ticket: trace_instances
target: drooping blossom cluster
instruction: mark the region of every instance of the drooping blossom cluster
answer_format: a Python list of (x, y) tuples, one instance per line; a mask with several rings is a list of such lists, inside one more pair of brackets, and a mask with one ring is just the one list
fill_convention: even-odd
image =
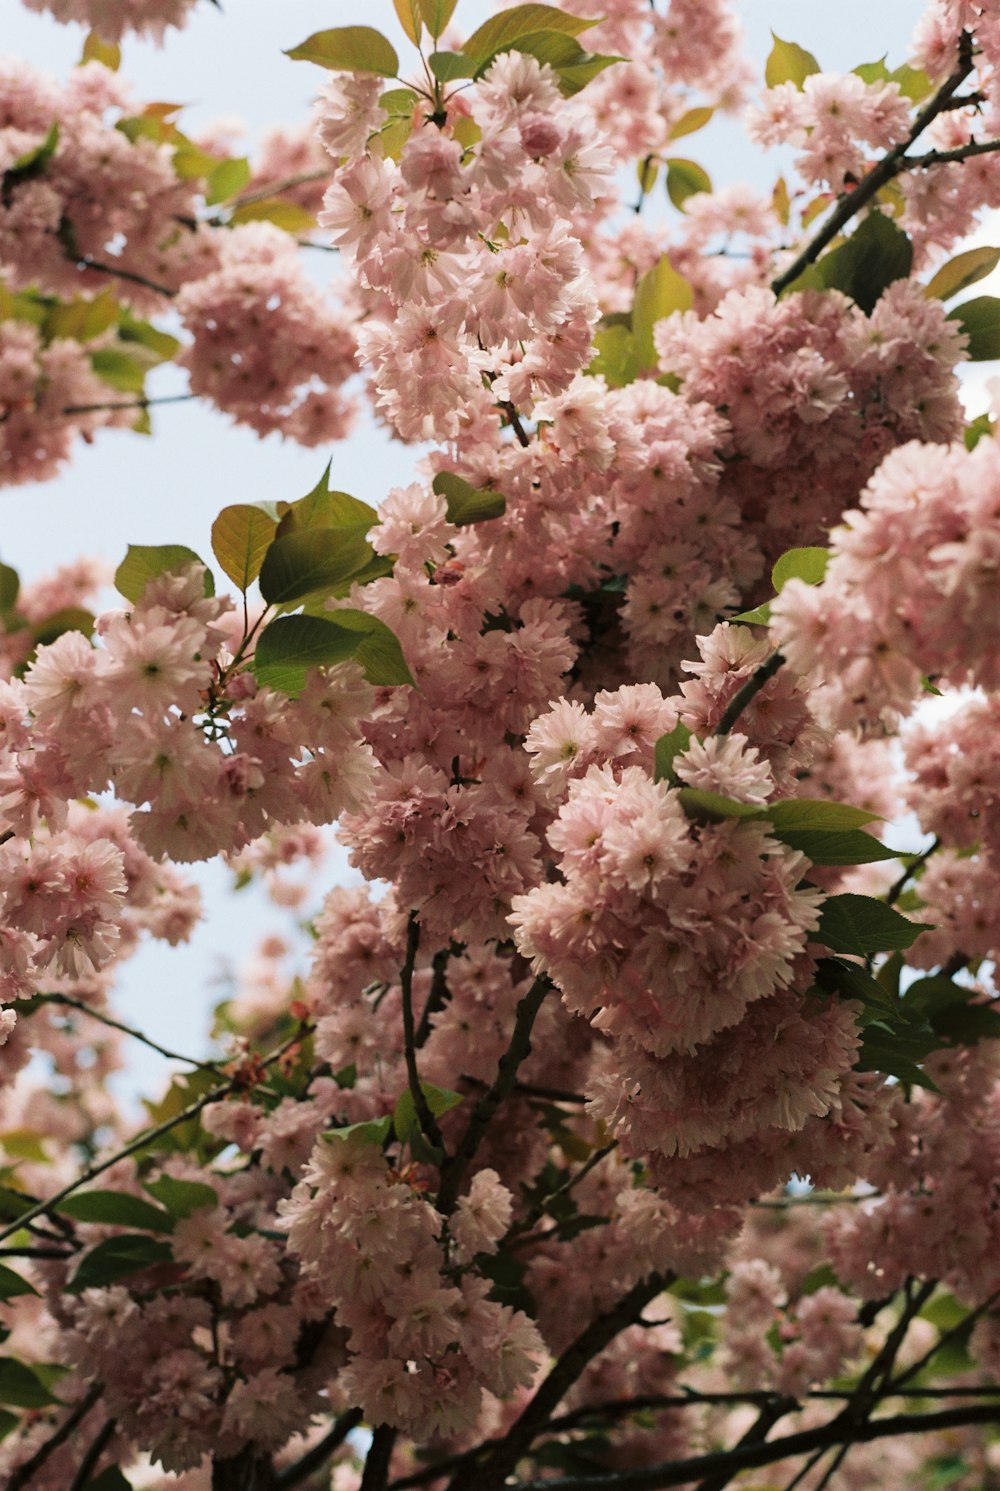
[(195, 0), (23, 0), (29, 9), (39, 12), (48, 12), (60, 23), (82, 23), (106, 42), (116, 44), (127, 34), (135, 34), (162, 43), (167, 30), (184, 26)]
[(822, 722), (840, 729), (855, 724), (876, 731), (910, 710), (923, 691), (925, 678), (995, 690), (1000, 682), (993, 588), (998, 537), (997, 449), (990, 439), (968, 452), (963, 445), (907, 445), (887, 456), (866, 487), (860, 502), (831, 533), (829, 569), (820, 587), (790, 580), (773, 605), (772, 634), (796, 670), (811, 677), (810, 704)]

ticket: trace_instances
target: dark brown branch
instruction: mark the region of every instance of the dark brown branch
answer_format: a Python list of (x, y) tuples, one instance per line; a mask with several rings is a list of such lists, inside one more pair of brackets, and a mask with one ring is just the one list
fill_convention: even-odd
[(397, 1430), (386, 1425), (381, 1425), (375, 1429), (371, 1445), (365, 1463), (360, 1491), (384, 1491), (387, 1485), (391, 1457), (397, 1434)]
[(404, 1037), (404, 1056), (410, 1093), (421, 1131), (429, 1142), (443, 1152), (444, 1142), (440, 1129), (430, 1107), (420, 1081), (416, 1058), (415, 1031), (412, 992), (412, 983), (420, 936), (420, 924), (416, 913), (411, 911), (408, 919), (406, 951), (401, 974), (401, 988)]
[(40, 996), (40, 1005), (59, 1005), (74, 1009), (105, 1025), (137, 1040), (162, 1056), (220, 1076), (219, 1067), (213, 1063), (201, 1061), (174, 1051), (161, 1045), (140, 1031), (92, 1007), (82, 1000), (59, 992), (49, 992)]
[(177, 291), (159, 284), (138, 273), (118, 266), (112, 265), (82, 255), (76, 257), (74, 261), (79, 268), (106, 274), (143, 287), (168, 298), (175, 298)]
[(83, 1491), (89, 1481), (107, 1445), (113, 1436), (117, 1427), (116, 1420), (112, 1418), (107, 1420), (89, 1445), (82, 1458), (72, 1481), (67, 1491)]
[(542, 1003), (553, 986), (546, 976), (540, 974), (518, 1003), (515, 1014), (515, 1025), (509, 1046), (499, 1062), (496, 1076), (491, 1086), (476, 1103), (465, 1131), (454, 1154), (442, 1169), (441, 1185), (436, 1205), (439, 1212), (446, 1216), (454, 1209), (465, 1173), (497, 1111), (513, 1089), (519, 1068), (531, 1051), (530, 1038), (533, 1026)]
[(512, 401), (502, 402), (501, 407), (519, 443), (524, 449), (530, 445), (530, 439), (521, 422), (519, 413)]
[(30, 1483), (37, 1471), (41, 1469), (52, 1454), (72, 1436), (102, 1395), (103, 1387), (99, 1384), (93, 1386), (83, 1398), (32, 1456), (13, 1472), (6, 1491), (19, 1491)]
[(790, 286), (833, 240), (844, 226), (875, 198), (882, 187), (910, 167), (905, 154), (937, 116), (948, 109), (954, 96), (974, 67), (972, 35), (964, 31), (960, 40), (958, 61), (955, 70), (919, 112), (906, 139), (898, 143), (878, 162), (853, 191), (840, 197), (834, 210), (816, 235), (787, 269), (772, 282), (772, 289), (777, 296)]
[(611, 1309), (596, 1317), (562, 1353), (515, 1422), (482, 1463), (463, 1472), (450, 1483), (448, 1491), (498, 1491), (537, 1437), (544, 1432), (555, 1409), (589, 1364), (616, 1336), (639, 1316), (645, 1306), (672, 1282), (672, 1276), (655, 1274), (638, 1281)]
[(759, 1443), (676, 1460), (661, 1465), (583, 1477), (571, 1476), (548, 1480), (517, 1483), (510, 1491), (665, 1491), (669, 1487), (682, 1486), (713, 1473), (752, 1469), (838, 1445), (865, 1443), (912, 1434), (927, 1434), (953, 1428), (1000, 1423), (1000, 1405), (991, 1404), (945, 1410), (926, 1414), (904, 1414), (851, 1424), (839, 1416), (828, 1424)]
[(362, 1410), (356, 1408), (347, 1411), (338, 1418), (328, 1433), (296, 1462), (278, 1474), (276, 1484), (280, 1491), (284, 1491), (298, 1485), (314, 1472), (322, 1469), (329, 1459), (346, 1439), (348, 1435), (362, 1420)]
[(935, 837), (932, 842), (925, 850), (920, 852), (907, 866), (890, 888), (886, 895), (886, 903), (890, 906), (894, 905), (910, 880), (915, 874), (941, 845), (940, 839)]
[(971, 141), (965, 145), (948, 150), (933, 150), (920, 157), (907, 157), (901, 164), (901, 170), (918, 169), (926, 169), (943, 164), (958, 163), (978, 156), (997, 152), (1000, 148), (1000, 139), (982, 142)]
[(785, 660), (783, 655), (776, 651), (745, 681), (728, 705), (713, 734), (723, 736), (728, 735), (746, 707), (776, 673)]

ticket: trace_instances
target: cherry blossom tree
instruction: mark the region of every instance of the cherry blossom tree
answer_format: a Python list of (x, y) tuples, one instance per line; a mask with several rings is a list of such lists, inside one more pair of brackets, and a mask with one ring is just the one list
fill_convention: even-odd
[[(832, 75), (794, 41), (776, 38), (760, 79), (726, 0), (504, 5), (471, 31), (453, 0), (394, 0), (398, 34), (350, 24), (313, 34), (288, 55), (326, 70), (313, 119), (239, 157), (225, 129), (186, 133), (180, 109), (136, 99), (116, 70), (130, 33), (169, 41), (195, 0), (26, 0), (89, 31), (80, 68), (58, 83), (18, 61), (0, 62), (0, 483), (47, 478), (107, 428), (149, 428), (148, 370), (168, 361), (232, 420), (330, 452), (367, 399), (390, 435), (415, 446), (412, 483), (364, 500), (336, 489), (336, 453), (309, 494), (219, 511), (208, 561), (182, 544), (128, 547), (108, 606), (100, 567), (84, 560), (32, 585), (0, 566), (0, 1466), (8, 1491), (502, 1491), (976, 1489), (1000, 1484), (1000, 1030), (993, 976), (1000, 866), (1000, 465), (992, 415), (965, 418), (955, 366), (1000, 356), (1000, 300), (962, 294), (1000, 263), (1000, 249), (962, 247), (984, 209), (1000, 207), (1000, 3), (932, 0), (904, 56)], [(217, 857), (304, 915), (301, 949), (264, 935), (203, 1054), (172, 1051), (115, 1013), (116, 971), (146, 938), (182, 943), (203, 914), (187, 865)], [(716, 110), (739, 117), (756, 144), (795, 152), (770, 195), (713, 183), (686, 151)], [(141, 1042), (184, 1069), (136, 1122), (108, 1083)], [(365, 884), (316, 888), (332, 823)], [(321, 290), (301, 254), (332, 249), (338, 278)], [(914, 853), (897, 822), (909, 812), (925, 837)], [(646, 210), (664, 187), (672, 216)]]

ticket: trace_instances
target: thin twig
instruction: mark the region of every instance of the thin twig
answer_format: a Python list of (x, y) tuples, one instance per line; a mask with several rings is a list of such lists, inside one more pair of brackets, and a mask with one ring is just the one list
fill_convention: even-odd
[(143, 410), (158, 406), (194, 401), (198, 396), (192, 392), (174, 395), (151, 398), (139, 398), (134, 400), (94, 403), (66, 406), (60, 411), (64, 415), (73, 415), (86, 413), (136, 409)]
[[(213, 1102), (220, 1101), (244, 1085), (241, 1077), (236, 1077), (208, 1092), (177, 1114), (152, 1128), (145, 1130), (129, 1143), (104, 1160), (91, 1166), (52, 1196), (38, 1202), (19, 1215), (16, 1221), (0, 1232), (0, 1243), (15, 1234), (37, 1217), (51, 1211), (76, 1190), (124, 1159), (146, 1147), (179, 1125), (198, 1115), (202, 1110)], [(263, 1067), (270, 1066), (303, 1038), (301, 1029), (263, 1060)]]
[(909, 881), (941, 845), (940, 839), (936, 835), (931, 844), (911, 861), (890, 888), (886, 895), (886, 905), (893, 906), (900, 896)]
[(174, 1051), (160, 1044), (137, 1029), (93, 1008), (83, 1001), (72, 996), (57, 992), (40, 995), (40, 1006), (44, 1004), (68, 1006), (105, 1025), (137, 1040), (167, 1059), (175, 1060), (216, 1075), (221, 1075), (218, 1064), (199, 1060)]
[(102, 262), (87, 256), (77, 256), (74, 261), (79, 268), (106, 274), (143, 287), (169, 298), (175, 298), (177, 291), (159, 284), (136, 272)]

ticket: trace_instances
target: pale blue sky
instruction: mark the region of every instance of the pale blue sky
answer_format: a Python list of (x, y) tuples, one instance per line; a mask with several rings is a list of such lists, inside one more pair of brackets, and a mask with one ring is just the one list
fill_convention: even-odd
[[(82, 553), (96, 553), (117, 563), (128, 543), (182, 542), (207, 556), (209, 527), (218, 509), (230, 502), (296, 498), (311, 488), (331, 454), (334, 484), (376, 505), (389, 487), (413, 478), (414, 451), (386, 438), (368, 418), (352, 439), (329, 450), (305, 450), (274, 437), (264, 440), (194, 403), (155, 410), (152, 439), (111, 432), (77, 449), (72, 465), (55, 481), (4, 492), (6, 519), (0, 526), (0, 556), (30, 578)], [(171, 35), (163, 49), (127, 41), (122, 71), (139, 97), (189, 103), (184, 117), (189, 128), (234, 115), (245, 121), (253, 137), (269, 124), (301, 120), (323, 75), (308, 64), (290, 62), (280, 54), (318, 28), (364, 20), (399, 36), (390, 0), (223, 0), (223, 11), (203, 0), (187, 30)], [(175, 951), (150, 944), (122, 970), (119, 1004), (123, 1014), (169, 1045), (200, 1054), (221, 965), (237, 963), (263, 931), (290, 925), (253, 890), (232, 898), (224, 893), (230, 877), (218, 864), (194, 868), (211, 912), (191, 944)], [(814, 50), (823, 68), (845, 69), (888, 53), (891, 63), (901, 62), (921, 6), (911, 0), (747, 0), (737, 7), (747, 32), (750, 54), (762, 66), (772, 31)], [(23, 10), (16, 0), (3, 0), (2, 49), (62, 77), (78, 60), (84, 32)], [(776, 167), (749, 148), (735, 122), (716, 122), (686, 146), (720, 183), (743, 179), (768, 188)], [(128, 1090), (151, 1090), (163, 1079), (163, 1062), (133, 1048)], [(469, 30), (490, 11), (486, 0), (461, 0), (456, 18)], [(182, 386), (175, 371), (159, 373), (151, 392), (171, 392)], [(320, 887), (347, 873), (341, 855), (321, 875)], [(331, 259), (310, 255), (311, 272), (323, 274)]]

